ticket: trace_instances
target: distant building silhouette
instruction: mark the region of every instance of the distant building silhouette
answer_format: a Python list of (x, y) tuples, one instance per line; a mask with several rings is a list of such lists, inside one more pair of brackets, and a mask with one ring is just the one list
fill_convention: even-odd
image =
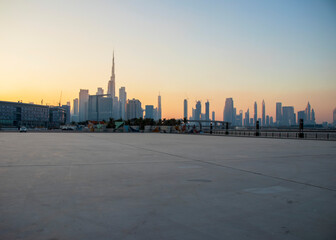
[(114, 55), (114, 51), (113, 53), (112, 64), (112, 68), (111, 75), (110, 79), (108, 83), (108, 89), (107, 94), (109, 94), (113, 97), (115, 97), (115, 68)]
[(71, 118), (71, 110), (70, 105), (66, 104), (68, 105), (62, 105), (62, 107), (65, 111), (65, 124), (70, 124)]
[(156, 121), (160, 120), (158, 118), (158, 112), (157, 108), (154, 108), (153, 111), (153, 116), (155, 121)]
[(100, 87), (98, 88), (97, 89), (96, 95), (103, 95), (104, 93), (104, 92), (103, 88)]
[(243, 126), (243, 112), (244, 111), (240, 110), (238, 115), (236, 115), (235, 122), (235, 126), (239, 126), (239, 127)]
[(266, 117), (266, 122), (265, 126), (270, 126), (270, 118), (268, 114)]
[(79, 121), (82, 122), (88, 120), (88, 106), (89, 94), (89, 90), (85, 89), (80, 89), (79, 96)]
[(333, 111), (333, 125), (336, 126), (336, 107)]
[(141, 106), (141, 102), (138, 100), (133, 98), (132, 100), (128, 100), (126, 106), (126, 120), (137, 118), (143, 118), (143, 111)]
[(257, 102), (255, 102), (254, 105), (254, 125), (255, 125), (258, 119), (257, 106)]
[(119, 90), (119, 114), (121, 119), (125, 120), (126, 106), (127, 93), (126, 92), (125, 87), (121, 87)]
[(116, 96), (112, 98), (113, 109), (112, 114), (112, 118), (116, 119), (120, 119), (119, 103), (118, 96), (117, 98)]
[(297, 116), (298, 122), (301, 119), (305, 120), (304, 121), (304, 125), (314, 125), (315, 123), (315, 112), (313, 108), (312, 110), (310, 103), (308, 102), (306, 107), (304, 111), (298, 111)]
[(159, 93), (158, 100), (157, 115), (158, 119), (162, 119), (162, 115), (161, 102), (161, 96)]
[(188, 119), (192, 120), (195, 120), (195, 110), (196, 109), (192, 108), (192, 114), (190, 118)]
[(245, 111), (244, 125), (245, 126), (250, 126), (250, 122), (249, 109), (247, 109), (246, 113)]
[(281, 124), (282, 120), (282, 104), (281, 102), (277, 102), (276, 105), (276, 124), (279, 126)]
[(154, 106), (152, 105), (146, 105), (145, 108), (145, 118), (150, 119), (154, 119)]
[(205, 104), (205, 120), (210, 120), (210, 116), (208, 115), (210, 115), (209, 102), (208, 100)]
[(104, 120), (107, 121), (111, 118), (113, 117), (113, 100), (110, 94), (106, 94), (108, 95), (91, 95), (89, 96), (88, 107), (88, 120), (100, 121)]
[(312, 109), (311, 114), (311, 124), (315, 124), (315, 113), (314, 109)]
[(212, 121), (215, 121), (215, 111), (212, 111)]
[(262, 104), (262, 126), (265, 126), (266, 124), (265, 108), (265, 102), (263, 99)]
[(233, 99), (231, 98), (226, 98), (223, 117), (224, 121), (227, 122), (232, 123), (230, 124), (234, 125), (235, 119), (234, 106)]
[(201, 101), (197, 101), (196, 106), (194, 119), (192, 120), (201, 120), (201, 112), (202, 114), (201, 107)]
[(77, 122), (79, 121), (79, 102), (78, 98), (75, 98), (73, 101), (73, 110), (72, 121)]
[(289, 126), (296, 125), (294, 109), (294, 107), (290, 106), (283, 106), (282, 109), (282, 125), (285, 126)]
[(305, 110), (305, 119), (307, 123), (310, 123), (311, 119), (311, 106), (309, 102), (308, 101), (307, 106)]
[(187, 119), (188, 119), (188, 100), (186, 99), (184, 99), (184, 118)]
[(306, 116), (305, 111), (298, 111), (297, 114), (297, 122), (299, 123), (301, 118), (302, 119), (303, 119), (305, 125), (306, 120)]

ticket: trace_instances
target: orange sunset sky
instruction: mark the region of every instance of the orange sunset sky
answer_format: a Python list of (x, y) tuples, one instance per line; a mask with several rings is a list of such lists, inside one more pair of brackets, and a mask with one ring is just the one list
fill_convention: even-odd
[(275, 103), (279, 101), (285, 106), (294, 106), (296, 112), (304, 109), (308, 101), (315, 110), (317, 122), (332, 121), (332, 112), (336, 105), (336, 4), (332, 1), (68, 1), (0, 1), (0, 100), (30, 102), (57, 105), (62, 91), (62, 104), (77, 98), (80, 89), (89, 89), (90, 94), (95, 94), (98, 86), (107, 91), (107, 84), (110, 77), (112, 52), (115, 51), (116, 74), (116, 94), (121, 86), (126, 86), (127, 98), (138, 98), (144, 105), (157, 105), (157, 97), (160, 91), (162, 98), (162, 118), (183, 118), (183, 99), (189, 98), (189, 116), (196, 100), (201, 100), (203, 113), (206, 100), (210, 100), (210, 111), (215, 111), (217, 120), (222, 120), (225, 98), (232, 97), (237, 111), (250, 109), (250, 115), (253, 110), (254, 100), (258, 103), (259, 116), (261, 116), (261, 103), (264, 98), (266, 105), (266, 114), (275, 116)]

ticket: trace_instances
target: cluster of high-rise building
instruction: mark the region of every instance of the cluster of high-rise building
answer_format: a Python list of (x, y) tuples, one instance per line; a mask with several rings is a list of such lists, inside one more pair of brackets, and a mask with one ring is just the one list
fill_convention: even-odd
[(95, 95), (90, 95), (88, 89), (80, 89), (79, 98), (73, 99), (73, 108), (72, 121), (81, 122), (88, 120), (103, 121), (102, 120), (108, 121), (110, 118), (126, 120), (137, 118), (143, 118), (145, 113), (145, 118), (150, 118), (156, 120), (162, 119), (161, 97), (159, 93), (158, 102), (156, 109), (153, 105), (146, 105), (144, 109), (142, 107), (141, 101), (137, 99), (127, 99), (126, 88), (123, 86), (119, 88), (119, 97), (116, 96), (115, 67), (114, 55), (113, 53), (112, 64), (112, 68), (110, 80), (108, 82), (107, 93), (104, 95), (104, 89), (99, 86)]
[(234, 106), (234, 102), (232, 98), (226, 98), (225, 105), (223, 115), (223, 121), (231, 123), (234, 126), (255, 126), (258, 120), (260, 125), (265, 127), (272, 126), (290, 126), (297, 125), (302, 118), (305, 125), (315, 125), (315, 111), (311, 107), (309, 101), (306, 108), (304, 111), (298, 111), (296, 115), (293, 106), (282, 106), (281, 102), (276, 102), (276, 117), (275, 122), (272, 116), (266, 115), (266, 107), (264, 99), (262, 102), (262, 113), (260, 118), (258, 115), (258, 105), (256, 101), (254, 104), (253, 113), (250, 113), (250, 108), (246, 111), (243, 119), (243, 112), (244, 111), (240, 110), (238, 115), (236, 109)]
[[(290, 126), (297, 125), (302, 118), (305, 125), (315, 125), (315, 111), (311, 107), (310, 103), (308, 102), (306, 109), (302, 111), (298, 111), (296, 115), (293, 106), (282, 106), (281, 102), (276, 102), (276, 116), (275, 120), (272, 116), (266, 115), (266, 105), (263, 99), (261, 106), (261, 116), (258, 116), (258, 106), (257, 102), (254, 102), (253, 112), (251, 112), (249, 108), (243, 115), (243, 111), (241, 109), (237, 114), (237, 110), (234, 106), (233, 98), (226, 98), (223, 114), (223, 121), (228, 122), (233, 126), (243, 126), (247, 127), (251, 126), (255, 126), (258, 120), (260, 126), (268, 127), (273, 126), (273, 127), (282, 126)], [(184, 111), (183, 114), (184, 119), (191, 120), (210, 120), (210, 108), (209, 110), (210, 104), (208, 99), (205, 104), (205, 111), (206, 112), (202, 113), (202, 105), (200, 100), (196, 101), (195, 108), (192, 108), (192, 115), (188, 117), (188, 99), (184, 99), (183, 106)], [(212, 111), (212, 116), (211, 120), (215, 122), (215, 113), (216, 112)], [(336, 119), (336, 114), (334, 109), (334, 119)]]
[[(98, 87), (96, 94), (90, 95), (88, 89), (80, 89), (79, 93), (79, 97), (73, 100), (72, 115), (70, 112), (70, 101), (67, 105), (51, 106), (37, 105), (32, 103), (28, 104), (20, 102), (0, 102), (0, 126), (16, 126), (25, 125), (29, 127), (58, 127), (64, 124), (68, 124), (72, 121), (77, 122), (83, 122), (89, 120), (100, 121), (104, 120), (107, 121), (111, 118), (116, 119), (128, 120), (136, 118), (145, 118), (157, 120), (162, 119), (161, 97), (159, 93), (157, 107), (153, 105), (147, 105), (143, 107), (140, 99), (128, 99), (125, 86), (120, 87), (118, 97), (116, 94), (116, 83), (114, 54), (113, 53), (111, 76), (108, 82), (107, 91), (105, 95), (103, 87)], [(266, 115), (266, 105), (264, 99), (261, 104), (261, 116), (258, 116), (258, 103), (254, 102), (253, 112), (249, 109), (243, 114), (242, 109), (238, 112), (234, 106), (234, 102), (232, 98), (226, 98), (223, 114), (223, 121), (231, 123), (232, 126), (255, 126), (258, 121), (260, 126), (268, 127), (289, 126), (298, 125), (302, 118), (305, 125), (315, 125), (315, 112), (309, 102), (304, 110), (298, 111), (296, 114), (293, 106), (283, 106), (281, 102), (276, 103), (276, 109), (275, 120), (272, 116)], [(184, 99), (183, 106), (183, 118), (189, 120), (210, 120), (210, 104), (208, 100), (205, 102), (204, 109), (202, 113), (202, 102), (198, 100), (188, 117), (188, 99)], [(336, 126), (336, 109), (333, 110), (333, 125)], [(215, 112), (212, 110), (211, 120), (215, 122)], [(327, 121), (322, 124), (328, 126)]]
[[(191, 120), (210, 120), (210, 104), (208, 100), (205, 103), (205, 111), (206, 112), (202, 113), (202, 105), (200, 100), (196, 101), (196, 103), (195, 108), (192, 108), (192, 115), (188, 117), (188, 99), (184, 99), (184, 119)], [(212, 119), (214, 122), (215, 118), (215, 113), (213, 110), (212, 115)]]

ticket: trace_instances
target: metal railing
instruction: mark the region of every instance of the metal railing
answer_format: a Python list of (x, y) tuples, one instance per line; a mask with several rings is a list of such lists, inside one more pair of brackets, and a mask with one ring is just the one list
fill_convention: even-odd
[(257, 130), (236, 130), (228, 129), (230, 130), (222, 129), (213, 129), (211, 134), (209, 129), (204, 129), (204, 134), (221, 135), (231, 136), (250, 137), (276, 138), (295, 139), (308, 139), (323, 140), (327, 140), (336, 141), (336, 131), (325, 131), (311, 130), (303, 131), (303, 135), (300, 136), (300, 132), (299, 131), (289, 130), (259, 130), (257, 135)]

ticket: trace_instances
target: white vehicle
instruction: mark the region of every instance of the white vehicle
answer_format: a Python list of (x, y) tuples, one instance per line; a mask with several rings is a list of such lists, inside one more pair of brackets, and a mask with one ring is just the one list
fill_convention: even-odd
[(76, 128), (76, 126), (67, 125), (63, 125), (59, 127), (62, 129), (60, 130), (75, 130)]
[(23, 126), (19, 128), (21, 129), (18, 131), (23, 132), (27, 132), (27, 128)]

